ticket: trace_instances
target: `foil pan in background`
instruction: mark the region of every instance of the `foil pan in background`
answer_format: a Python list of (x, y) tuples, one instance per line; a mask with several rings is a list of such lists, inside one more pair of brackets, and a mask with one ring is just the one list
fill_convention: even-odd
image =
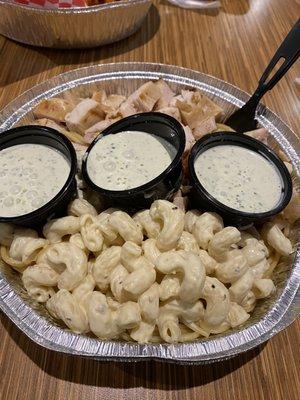
[(139, 29), (151, 6), (151, 0), (130, 0), (117, 2), (82, 8), (73, 8), (51, 9), (37, 8), (29, 6), (16, 4), (6, 0), (0, 0), (0, 34), (19, 42), (35, 46), (55, 48), (85, 48), (98, 46), (111, 43), (125, 38), (129, 36)]
[[(262, 301), (258, 304), (251, 317), (242, 328), (208, 338), (181, 344), (141, 344), (117, 341), (102, 341), (90, 336), (76, 334), (61, 326), (49, 316), (44, 306), (33, 301), (28, 297), (23, 287), (18, 273), (0, 262), (0, 306), (3, 311), (25, 334), (37, 343), (49, 349), (61, 352), (104, 360), (133, 361), (148, 359), (156, 359), (181, 363), (207, 363), (221, 360), (237, 355), (261, 344), (289, 325), (300, 312), (300, 247), (295, 255), (283, 260), (275, 270), (274, 279), (277, 289), (273, 297)], [(33, 121), (32, 109), (43, 99), (55, 96), (63, 96), (70, 92), (82, 97), (88, 96), (92, 91), (98, 88), (105, 89), (109, 93), (129, 94), (146, 81), (161, 78), (167, 81), (174, 91), (178, 92), (182, 89), (197, 88), (203, 91), (225, 109), (227, 115), (237, 107), (241, 107), (249, 95), (226, 82), (198, 72), (173, 66), (143, 63), (119, 63), (93, 66), (65, 73), (40, 84), (26, 92), (7, 106), (0, 114), (0, 132), (17, 125), (27, 124)], [(259, 109), (259, 120), (261, 125), (267, 128), (273, 137), (274, 143), (279, 143), (291, 160), (299, 179), (300, 173), (300, 141), (287, 125), (282, 122), (278, 116), (261, 105)], [(300, 226), (295, 226), (293, 230), (294, 244), (299, 240)]]

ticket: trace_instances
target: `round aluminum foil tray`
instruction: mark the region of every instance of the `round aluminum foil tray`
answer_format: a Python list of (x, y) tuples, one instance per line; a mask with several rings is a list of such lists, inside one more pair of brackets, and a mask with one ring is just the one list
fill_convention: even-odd
[(126, 38), (138, 30), (147, 14), (151, 5), (151, 0), (127, 0), (95, 6), (81, 8), (47, 9), (16, 4), (6, 0), (0, 0), (0, 34), (19, 42), (35, 46), (55, 48), (85, 48), (98, 46), (111, 43)]
[[(148, 359), (155, 359), (183, 363), (207, 363), (225, 359), (246, 351), (266, 341), (290, 324), (300, 312), (300, 247), (295, 254), (289, 258), (283, 260), (277, 268), (273, 278), (278, 289), (274, 296), (259, 303), (248, 321), (242, 328), (201, 340), (180, 344), (140, 344), (116, 341), (102, 341), (90, 336), (78, 335), (61, 326), (50, 317), (43, 306), (29, 299), (23, 287), (18, 274), (2, 263), (0, 267), (0, 306), (4, 313), (31, 339), (42, 346), (56, 351), (104, 360), (133, 361)], [(85, 97), (97, 88), (103, 88), (109, 93), (118, 93), (128, 95), (146, 81), (161, 78), (167, 81), (174, 91), (178, 92), (182, 89), (196, 88), (203, 91), (226, 110), (227, 115), (237, 107), (241, 107), (249, 97), (249, 95), (230, 84), (205, 74), (173, 66), (143, 63), (119, 63), (93, 66), (65, 73), (42, 83), (21, 95), (5, 108), (0, 115), (0, 132), (17, 125), (30, 123), (33, 118), (31, 110), (43, 99), (55, 96), (64, 96), (67, 91)], [(277, 115), (261, 105), (259, 109), (259, 123), (268, 129), (274, 139), (291, 159), (298, 177), (300, 176), (300, 146), (299, 139)], [(296, 226), (293, 230), (294, 242), (298, 242), (300, 229)]]

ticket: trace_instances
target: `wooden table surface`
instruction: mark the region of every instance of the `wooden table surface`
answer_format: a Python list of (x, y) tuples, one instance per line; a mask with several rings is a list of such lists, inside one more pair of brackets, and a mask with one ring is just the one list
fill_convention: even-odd
[[(120, 399), (161, 399), (250, 400), (269, 399), (296, 400), (300, 398), (300, 323), (299, 319), (263, 346), (233, 359), (213, 365), (201, 366), (180, 366), (155, 362), (146, 362), (129, 364), (97, 362), (58, 354), (43, 349), (32, 342), (9, 321), (7, 317), (1, 314), (0, 352), (0, 400), (22, 400), (53, 399), (61, 400)], [(168, 4), (165, 0), (155, 1), (141, 30), (131, 37), (120, 42), (97, 49), (70, 51), (40, 49), (21, 45), (0, 37), (0, 109), (29, 87), (55, 75), (81, 66), (120, 61), (143, 61), (173, 64), (198, 70), (226, 80), (250, 92), (256, 88), (257, 81), (274, 52), (300, 14), (299, 0), (222, 0), (223, 7), (220, 11), (200, 12), (193, 10), (183, 10)], [(299, 98), (300, 86), (295, 83), (296, 77), (300, 78), (299, 62), (290, 70), (288, 74), (265, 98), (264, 103), (279, 114), (294, 130), (299, 132)]]

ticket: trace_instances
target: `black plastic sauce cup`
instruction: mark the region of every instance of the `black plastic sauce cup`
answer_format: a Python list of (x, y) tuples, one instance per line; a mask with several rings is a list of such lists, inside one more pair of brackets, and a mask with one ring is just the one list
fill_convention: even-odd
[(77, 161), (75, 149), (70, 141), (63, 135), (54, 129), (46, 127), (45, 126), (24, 126), (5, 131), (0, 134), (0, 152), (4, 149), (15, 145), (26, 144), (37, 144), (49, 146), (63, 154), (70, 164), (70, 173), (65, 183), (57, 195), (41, 207), (29, 213), (23, 215), (12, 217), (8, 217), (2, 216), (0, 211), (0, 222), (3, 222), (26, 226), (38, 226), (55, 216), (64, 215), (68, 204), (73, 197), (76, 191), (76, 181), (75, 177), (77, 168)]
[[(107, 205), (114, 205), (124, 207), (133, 210), (149, 207), (154, 200), (159, 199), (170, 199), (175, 192), (179, 189), (182, 178), (182, 165), (181, 158), (183, 154), (185, 146), (185, 134), (183, 128), (179, 122), (169, 115), (153, 112), (142, 113), (127, 117), (115, 123), (103, 131), (91, 144), (87, 150), (83, 158), (82, 169), (82, 175), (87, 185), (100, 195)], [(176, 153), (175, 157), (170, 164), (162, 173), (152, 180), (138, 187), (126, 190), (107, 190), (95, 184), (90, 177), (87, 168), (89, 153), (93, 148), (104, 136), (118, 133), (124, 131), (141, 131), (162, 138), (174, 146)], [(98, 173), (101, 174), (101, 169)]]
[[(279, 157), (267, 146), (261, 142), (249, 136), (239, 133), (218, 132), (206, 135), (196, 142), (191, 151), (189, 158), (189, 168), (192, 190), (191, 195), (192, 205), (202, 210), (214, 211), (224, 218), (225, 223), (232, 225), (245, 226), (255, 222), (261, 222), (281, 212), (288, 204), (292, 195), (292, 182), (291, 177), (286, 167)], [(268, 211), (255, 213), (249, 212), (245, 212), (226, 206), (211, 195), (202, 185), (195, 173), (194, 163), (199, 155), (209, 149), (219, 145), (235, 145), (246, 148), (258, 153), (275, 166), (282, 180), (282, 191), (281, 198), (277, 205), (272, 209)]]

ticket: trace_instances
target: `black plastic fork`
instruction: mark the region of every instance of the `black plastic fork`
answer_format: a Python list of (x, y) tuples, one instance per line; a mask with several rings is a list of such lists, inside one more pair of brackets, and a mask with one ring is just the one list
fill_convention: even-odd
[[(300, 18), (293, 27), (277, 51), (264, 72), (259, 82), (257, 89), (245, 105), (234, 113), (227, 119), (226, 124), (238, 132), (245, 132), (253, 130), (257, 128), (256, 111), (258, 105), (261, 99), (267, 91), (271, 90), (276, 84), (285, 74), (295, 62), (298, 58), (300, 54)], [(284, 61), (280, 67), (268, 81), (268, 79), (273, 69), (282, 58)]]

